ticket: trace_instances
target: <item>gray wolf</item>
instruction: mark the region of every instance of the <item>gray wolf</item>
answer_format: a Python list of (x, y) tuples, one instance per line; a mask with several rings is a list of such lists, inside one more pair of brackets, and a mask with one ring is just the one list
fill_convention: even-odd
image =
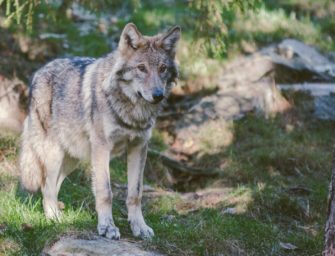
[(151, 238), (155, 233), (146, 223), (143, 216), (141, 206), (143, 175), (147, 153), (148, 141), (157, 116), (171, 89), (176, 82), (178, 74), (175, 59), (176, 45), (180, 37), (180, 29), (177, 25), (165, 33), (150, 37), (142, 35), (133, 23), (126, 25), (121, 35), (118, 47), (115, 51), (101, 58), (67, 58), (54, 60), (37, 71), (33, 76), (30, 87), (30, 99), (28, 116), (24, 122), (20, 158), (21, 181), (24, 188), (33, 192), (41, 189), (43, 196), (43, 208), (47, 218), (59, 219), (61, 214), (58, 205), (58, 193), (65, 177), (72, 172), (80, 159), (89, 159), (91, 164), (93, 190), (95, 197), (95, 206), (98, 218), (97, 233), (111, 239), (120, 239), (119, 229), (115, 226), (112, 215), (112, 194), (109, 167), (110, 158), (126, 150), (127, 156), (128, 193), (126, 203), (128, 211), (128, 218), (134, 237)]

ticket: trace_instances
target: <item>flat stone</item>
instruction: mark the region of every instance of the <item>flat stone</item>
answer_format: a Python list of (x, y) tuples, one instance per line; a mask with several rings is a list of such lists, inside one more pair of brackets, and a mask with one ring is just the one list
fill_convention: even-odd
[(142, 248), (141, 245), (135, 242), (124, 240), (120, 240), (116, 241), (96, 236), (94, 236), (89, 239), (83, 239), (72, 237), (63, 237), (55, 243), (50, 247), (45, 249), (42, 254), (46, 256), (84, 256), (92, 255), (101, 256), (130, 256), (134, 255), (139, 256), (163, 256), (157, 252), (147, 251)]

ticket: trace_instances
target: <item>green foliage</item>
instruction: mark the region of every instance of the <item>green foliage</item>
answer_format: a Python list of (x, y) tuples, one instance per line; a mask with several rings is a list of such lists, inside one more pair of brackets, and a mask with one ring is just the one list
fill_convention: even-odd
[(37, 5), (39, 5), (41, 1), (39, 0), (27, 0), (22, 3), (22, 1), (16, 0), (0, 0), (0, 8), (2, 5), (5, 9), (6, 21), (7, 25), (9, 25), (15, 20), (17, 24), (21, 24), (21, 22), (25, 22), (25, 27), (30, 31), (32, 30), (34, 9)]
[[(0, 0), (0, 15), (6, 16), (6, 26), (11, 25), (13, 33), (25, 31), (34, 36), (39, 33), (47, 31), (57, 33), (63, 33), (70, 37), (69, 44), (75, 37), (76, 48), (67, 50), (70, 54), (99, 56), (109, 50), (107, 39), (116, 36), (127, 22), (133, 22), (138, 24), (142, 32), (148, 34), (153, 34), (175, 24), (181, 25), (183, 32), (183, 39), (192, 43), (192, 50), (199, 60), (200, 55), (208, 57), (227, 57), (239, 54), (244, 47), (256, 49), (264, 45), (289, 37), (296, 38), (317, 46), (324, 50), (330, 51), (334, 50), (335, 42), (333, 37), (334, 31), (334, 19), (331, 10), (333, 6), (332, 1), (323, 0), (318, 2), (307, 0), (287, 0), (283, 1), (263, 0), (221, 0), (207, 1), (203, 0), (183, 1), (158, 1), (130, 0), (126, 1), (118, 0), (109, 0), (97, 1), (81, 0), (77, 1), (71, 0), (56, 1), (34, 0)], [(73, 3), (77, 4), (98, 17), (112, 15), (118, 19), (109, 27), (106, 36), (97, 29), (92, 35), (88, 35), (80, 41), (84, 42), (78, 45), (78, 30), (75, 23), (66, 13)]]
[[(227, 28), (224, 19), (225, 12), (234, 12), (255, 9), (261, 0), (249, 0), (245, 1), (239, 0), (217, 0), (213, 1), (199, 0), (189, 1), (189, 4), (182, 4), (176, 3), (176, 6), (182, 5), (182, 11), (176, 12), (173, 18), (175, 23), (181, 21), (193, 31), (193, 36), (198, 42), (199, 49), (206, 51), (210, 56), (221, 57), (225, 51), (225, 44), (227, 32)], [(34, 17), (36, 13), (46, 8), (37, 8), (39, 5), (48, 8), (49, 16), (54, 12), (54, 17), (64, 15), (64, 11), (68, 8), (75, 2), (80, 4), (88, 10), (94, 12), (113, 11), (127, 9), (130, 14), (135, 17), (137, 12), (142, 10), (144, 6), (158, 6), (163, 4), (153, 4), (149, 1), (134, 0), (126, 1), (110, 1), (112, 0), (97, 1), (79, 0), (81, 1), (65, 0), (60, 2), (60, 5), (55, 3), (41, 0), (27, 0), (22, 3), (18, 0), (13, 1), (9, 0), (0, 0), (0, 6), (6, 9), (5, 13), (7, 26), (11, 24), (15, 21), (19, 26), (24, 20), (24, 27), (30, 33), (34, 27)], [(166, 3), (164, 8), (170, 8), (170, 3)]]
[(225, 51), (225, 43), (228, 30), (224, 20), (224, 16), (229, 12), (233, 12), (249, 10), (255, 9), (261, 2), (261, 0), (222, 0), (211, 1), (203, 0), (195, 0), (190, 2), (190, 14), (193, 19), (188, 19), (189, 26), (194, 28), (194, 37), (203, 41), (202, 45), (208, 52), (210, 56), (221, 56)]

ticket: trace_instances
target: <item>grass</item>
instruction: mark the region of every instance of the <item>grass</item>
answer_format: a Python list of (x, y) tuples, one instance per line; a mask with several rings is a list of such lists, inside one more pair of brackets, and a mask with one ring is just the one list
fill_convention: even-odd
[[(148, 224), (154, 228), (156, 236), (152, 241), (143, 243), (147, 248), (154, 249), (169, 255), (217, 255), (221, 253), (225, 255), (316, 255), (322, 251), (323, 243), (323, 234), (326, 212), (326, 204), (331, 165), (332, 135), (335, 128), (335, 122), (315, 120), (311, 114), (311, 98), (299, 94), (287, 95), (295, 105), (293, 110), (268, 120), (251, 114), (233, 124), (234, 141), (230, 146), (226, 146), (219, 152), (215, 151), (218, 157), (228, 160), (221, 176), (214, 179), (207, 179), (205, 188), (225, 188), (228, 192), (222, 195), (220, 202), (209, 207), (198, 207), (188, 212), (190, 201), (186, 201), (182, 193), (172, 192), (145, 201), (144, 211)], [(47, 221), (43, 215), (40, 195), (30, 196), (20, 190), (17, 176), (2, 172), (0, 176), (1, 185), (0, 196), (0, 215), (2, 231), (0, 237), (0, 255), (38, 255), (45, 245), (51, 243), (60, 236), (66, 234), (94, 232), (97, 220), (94, 208), (94, 200), (90, 187), (90, 179), (83, 170), (77, 170), (64, 182), (59, 199), (65, 203), (64, 217), (61, 223)], [(123, 237), (133, 239), (127, 222), (124, 193), (117, 190), (113, 206), (115, 221), (120, 228)], [(15, 162), (17, 151), (17, 139), (0, 138), (0, 153)], [(121, 184), (126, 182), (124, 158), (111, 161), (111, 175), (114, 182)], [(163, 149), (162, 138), (156, 130), (152, 146)], [(299, 248), (295, 250), (286, 250), (280, 247), (280, 242), (293, 244)], [(237, 208), (237, 214), (223, 214), (226, 208)], [(154, 182), (148, 175), (145, 182)], [(287, 129), (288, 124), (294, 128)]]

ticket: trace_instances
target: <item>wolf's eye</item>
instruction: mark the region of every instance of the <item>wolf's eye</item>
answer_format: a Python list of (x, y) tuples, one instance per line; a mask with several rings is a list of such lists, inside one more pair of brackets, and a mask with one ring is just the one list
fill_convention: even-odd
[(147, 70), (144, 64), (141, 64), (137, 66), (138, 70), (142, 72), (147, 73)]
[(167, 66), (164, 64), (162, 64), (159, 68), (159, 72), (162, 73), (163, 73), (167, 70)]

